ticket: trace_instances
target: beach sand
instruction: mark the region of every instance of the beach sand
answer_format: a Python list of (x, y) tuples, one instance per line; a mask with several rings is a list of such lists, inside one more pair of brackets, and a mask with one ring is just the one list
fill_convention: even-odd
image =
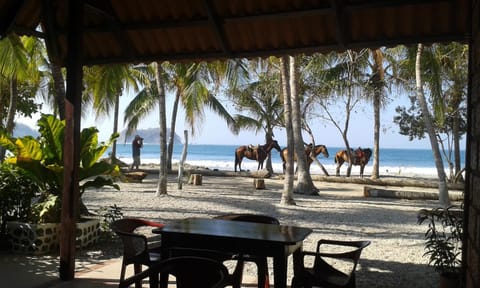
[[(439, 206), (437, 200), (413, 200), (371, 197), (364, 197), (363, 189), (365, 185), (315, 181), (315, 186), (321, 190), (319, 196), (294, 195), (296, 206), (281, 206), (280, 201), (284, 181), (280, 179), (265, 179), (266, 189), (258, 190), (254, 188), (252, 177), (231, 177), (203, 176), (202, 186), (187, 184), (185, 177), (183, 187), (179, 191), (176, 175), (169, 175), (168, 194), (160, 197), (155, 196), (158, 179), (158, 174), (148, 174), (142, 183), (119, 183), (121, 191), (109, 188), (87, 191), (83, 196), (84, 202), (91, 211), (111, 205), (119, 206), (126, 217), (138, 217), (166, 223), (173, 219), (189, 217), (210, 217), (226, 213), (254, 213), (267, 214), (278, 218), (282, 224), (286, 224), (311, 228), (314, 232), (304, 241), (304, 250), (315, 250), (317, 241), (324, 238), (342, 240), (369, 240), (373, 243), (364, 250), (357, 272), (357, 287), (437, 287), (438, 276), (432, 267), (428, 266), (424, 253), (424, 242), (423, 237), (426, 227), (417, 224), (417, 213), (420, 209)], [(121, 256), (121, 243), (96, 246), (80, 253), (79, 259), (91, 257), (104, 258)], [(247, 264), (245, 273), (251, 278), (256, 276), (255, 265)], [(288, 284), (292, 276), (292, 261), (290, 256)], [(416, 190), (412, 187), (395, 187), (396, 190)], [(417, 188), (418, 192), (437, 189)]]

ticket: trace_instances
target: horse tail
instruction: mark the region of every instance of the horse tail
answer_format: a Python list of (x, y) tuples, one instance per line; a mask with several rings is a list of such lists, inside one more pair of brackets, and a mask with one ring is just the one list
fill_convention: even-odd
[(239, 160), (237, 152), (235, 150), (235, 158), (234, 171), (236, 172), (237, 167)]
[(283, 148), (280, 152), (280, 157), (282, 161), (282, 162), (286, 162), (286, 160), (284, 154), (285, 152), (283, 151), (287, 151), (285, 147), (284, 150)]

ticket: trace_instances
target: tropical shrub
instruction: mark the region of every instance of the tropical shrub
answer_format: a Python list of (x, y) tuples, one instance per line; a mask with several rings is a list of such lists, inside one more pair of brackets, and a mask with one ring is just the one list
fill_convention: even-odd
[(40, 195), (40, 188), (36, 182), (29, 175), (25, 170), (7, 163), (2, 163), (0, 166), (0, 235), (5, 235), (6, 231), (6, 223), (13, 220), (27, 222), (32, 220), (33, 216), (33, 212), (31, 204), (34, 199)]
[[(33, 207), (34, 213), (39, 223), (46, 222), (59, 222), (61, 212), (61, 196), (63, 189), (63, 174), (64, 170), (63, 161), (63, 154), (65, 121), (60, 120), (51, 115), (43, 114), (37, 123), (40, 135), (37, 139), (31, 136), (15, 138), (0, 132), (0, 144), (12, 154), (4, 162), (18, 166), (28, 173), (41, 188), (41, 193), (38, 200)], [(85, 207), (81, 201), (81, 196), (85, 190), (91, 187), (98, 188), (105, 186), (111, 186), (118, 190), (119, 186), (114, 183), (114, 177), (118, 176), (120, 172), (118, 166), (107, 162), (99, 160), (111, 144), (119, 136), (116, 134), (112, 135), (108, 142), (98, 142), (98, 130), (94, 127), (82, 129), (80, 137), (80, 165), (79, 170), (80, 192), (79, 207)]]
[(424, 236), (425, 240), (425, 251), (424, 256), (429, 257), (429, 264), (433, 266), (439, 273), (457, 273), (461, 264), (462, 249), (463, 229), (463, 210), (451, 206), (447, 208), (422, 209), (418, 212), (418, 224), (426, 223), (428, 226)]

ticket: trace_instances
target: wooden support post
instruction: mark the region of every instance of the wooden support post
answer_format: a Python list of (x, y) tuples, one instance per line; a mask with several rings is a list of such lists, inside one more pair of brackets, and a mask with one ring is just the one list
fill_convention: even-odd
[(78, 213), (79, 185), (80, 149), (80, 140), (82, 84), (82, 46), (83, 48), (82, 26), (84, 5), (82, 0), (77, 1), (68, 1), (68, 19), (67, 44), (68, 48), (67, 57), (67, 84), (65, 108), (64, 155), (63, 154), (64, 168), (64, 183), (62, 195), (62, 199), (60, 249), (60, 256), (59, 275), (60, 279), (66, 281), (73, 280), (75, 276), (75, 251), (76, 229), (76, 221)]
[(264, 179), (261, 179), (258, 178), (254, 179), (254, 185), (255, 189), (265, 189), (265, 183)]

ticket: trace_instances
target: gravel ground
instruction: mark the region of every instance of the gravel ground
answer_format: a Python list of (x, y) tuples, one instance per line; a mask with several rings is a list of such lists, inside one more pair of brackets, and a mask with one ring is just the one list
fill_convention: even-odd
[[(320, 196), (309, 196), (294, 194), (296, 206), (283, 206), (279, 204), (284, 180), (265, 179), (266, 189), (262, 190), (254, 189), (252, 178), (242, 177), (224, 177), (204, 176), (202, 186), (184, 184), (182, 190), (178, 190), (176, 180), (173, 175), (169, 180), (168, 195), (156, 197), (157, 175), (150, 173), (142, 183), (120, 183), (121, 191), (107, 188), (85, 192), (82, 198), (91, 211), (114, 204), (120, 207), (125, 217), (139, 217), (166, 223), (173, 219), (189, 217), (210, 217), (225, 213), (256, 213), (267, 214), (278, 218), (282, 224), (286, 224), (311, 228), (314, 232), (304, 241), (304, 250), (315, 250), (317, 241), (322, 238), (344, 240), (369, 240), (373, 243), (363, 251), (357, 274), (357, 287), (363, 288), (370, 287), (437, 287), (438, 276), (432, 267), (427, 266), (427, 259), (423, 257), (424, 249), (423, 235), (426, 227), (416, 224), (416, 215), (418, 210), (437, 206), (437, 201), (376, 198), (363, 196), (363, 185), (338, 183), (314, 182), (320, 190)], [(89, 259), (103, 259), (121, 256), (121, 244), (116, 239), (79, 252), (79, 260), (89, 263)], [(256, 272), (253, 265), (247, 265), (245, 274), (255, 278)], [(290, 270), (288, 278), (289, 284), (292, 276)], [(414, 188), (395, 188), (397, 190), (402, 189), (411, 190)]]

